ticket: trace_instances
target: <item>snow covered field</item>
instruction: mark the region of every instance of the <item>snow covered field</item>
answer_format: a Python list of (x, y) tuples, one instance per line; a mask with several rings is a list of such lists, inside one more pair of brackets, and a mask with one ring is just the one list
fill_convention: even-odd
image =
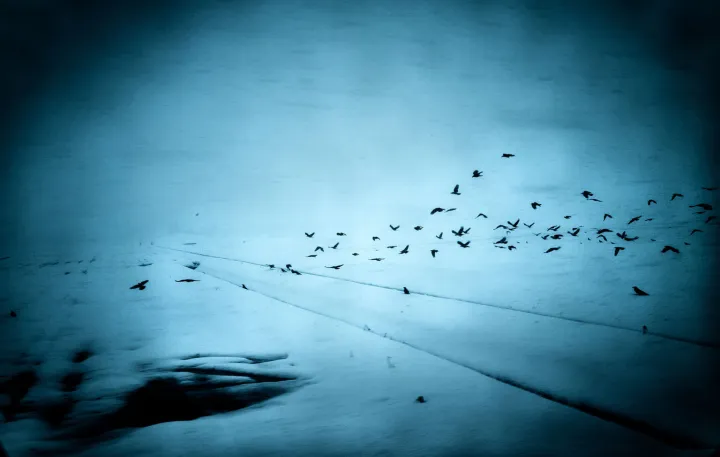
[[(252, 7), (217, 1), (162, 23), (109, 36), (84, 73), (58, 72), (43, 96), (27, 102), (28, 121), (18, 128), (14, 155), (0, 183), (2, 228), (0, 246), (0, 404), (6, 421), (0, 425), (0, 440), (11, 457), (44, 455), (119, 456), (342, 456), (707, 456), (720, 446), (720, 313), (718, 220), (714, 218), (720, 193), (706, 153), (702, 117), (692, 106), (700, 90), (650, 58), (642, 43), (606, 21), (519, 1), (450, 8), (431, 2), (366, 3), (362, 8), (319, 2), (268, 2)], [(188, 398), (213, 412), (193, 420), (138, 423), (142, 406), (159, 417)], [(91, 435), (108, 430), (104, 440), (83, 445), (59, 437), (70, 432)], [(171, 377), (179, 383), (158, 391), (146, 390), (153, 376)], [(429, 214), (435, 206), (456, 211)], [(581, 196), (589, 189), (600, 202)], [(635, 296), (633, 285), (650, 294)], [(660, 253), (667, 244), (680, 251)]]

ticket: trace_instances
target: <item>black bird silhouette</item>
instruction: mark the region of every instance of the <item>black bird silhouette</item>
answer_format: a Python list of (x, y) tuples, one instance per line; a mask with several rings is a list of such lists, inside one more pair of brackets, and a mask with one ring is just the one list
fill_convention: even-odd
[(419, 226), (415, 226), (414, 229), (414, 230), (419, 231), (423, 229), (423, 227), (418, 225)]
[(346, 236), (346, 234), (342, 232), (339, 232), (335, 234), (338, 236)]
[(543, 235), (541, 238), (544, 240), (547, 240), (550, 235), (549, 234), (545, 234), (547, 235)]
[(638, 239), (640, 238), (638, 236), (632, 237), (627, 237), (627, 236), (623, 239), (626, 241), (634, 241)]
[(461, 195), (461, 193), (459, 191), (459, 184), (456, 184), (451, 194), (457, 195)]
[(574, 228), (576, 229), (572, 232), (567, 232), (573, 236), (577, 236), (580, 231), (580, 229), (578, 228)]
[(404, 294), (410, 294), (410, 291), (406, 288), (408, 287), (403, 287), (403, 290)]
[(633, 289), (636, 295), (643, 296), (645, 296), (650, 295), (644, 291), (640, 289), (636, 286), (633, 286)]
[(353, 256), (357, 256), (360, 254), (356, 253), (352, 253)]
[(613, 218), (612, 215), (605, 213), (603, 217), (603, 221), (604, 221), (608, 218)]
[(508, 238), (504, 237), (500, 240), (495, 242), (494, 244), (507, 244), (507, 239)]
[(287, 270), (283, 268), (280, 268), (281, 272), (285, 273), (286, 271), (287, 273)]
[(517, 249), (517, 247), (513, 245), (510, 245), (506, 248), (508, 248), (508, 250), (512, 251), (513, 249)]
[(679, 193), (673, 193), (671, 199), (671, 201), (675, 199), (677, 197), (684, 198), (684, 195)]
[(407, 254), (409, 251), (409, 245), (408, 245), (398, 254)]
[(655, 219), (653, 218), (649, 218), (645, 219), (645, 221), (651, 221)]
[(557, 240), (562, 238), (564, 236), (561, 234), (555, 234), (551, 236), (551, 238)]
[(607, 238), (603, 235), (598, 235), (597, 238), (603, 238), (603, 240), (607, 242)]
[(502, 228), (506, 230), (510, 230), (508, 229), (510, 228), (502, 224), (498, 225), (494, 230), (496, 230), (500, 228)]
[(400, 227), (399, 225), (394, 227), (391, 224), (390, 227), (393, 231), (398, 231), (396, 230)]
[(706, 224), (710, 222), (715, 219), (716, 219), (716, 216), (709, 216), (705, 222)]
[(707, 211), (709, 211), (713, 209), (712, 205), (705, 203), (699, 203), (701, 204), (691, 205), (689, 206), (690, 208), (699, 207)]
[(614, 256), (617, 256), (620, 251), (625, 250), (625, 248), (623, 247), (615, 247), (614, 250)]
[(450, 208), (444, 211), (447, 212), (445, 213), (454, 211), (458, 208)]
[(372, 239), (373, 241), (377, 241), (381, 239), (380, 238), (376, 236), (373, 236)]
[(535, 223), (534, 222), (530, 224), (529, 225), (524, 223), (522, 224), (524, 225), (528, 228), (532, 228)]
[(710, 191), (714, 191), (718, 189), (718, 187), (702, 187), (703, 190)]
[(286, 263), (286, 267), (288, 270), (292, 268), (292, 265), (288, 263), (287, 265)]
[(341, 265), (329, 266), (330, 267), (326, 266), (325, 268), (329, 268), (333, 269), (338, 270), (345, 264), (339, 264)]
[(638, 217), (633, 217), (628, 223), (628, 225), (632, 224), (632, 223), (640, 220), (642, 216), (636, 216)]
[(134, 289), (144, 290), (146, 288), (146, 284), (150, 281), (148, 280), (144, 280), (130, 287), (131, 290)]
[(693, 229), (690, 234), (691, 235), (692, 235), (697, 232), (701, 232), (702, 233), (703, 231), (699, 229)]
[(595, 195), (592, 192), (585, 190), (580, 194), (583, 195), (586, 199), (593, 196)]
[(619, 238), (624, 239), (628, 236), (627, 235), (625, 231), (621, 232), (623, 233), (616, 233), (616, 234)]
[(430, 214), (432, 215), (436, 213), (444, 211), (444, 208), (437, 207), (432, 210)]
[(648, 206), (652, 205), (650, 204), (653, 203), (657, 204), (657, 202), (655, 200), (651, 199), (649, 200), (648, 201)]
[(665, 253), (669, 251), (671, 251), (675, 253), (679, 253), (679, 250), (671, 246), (667, 245), (662, 248), (661, 253)]
[(592, 201), (601, 202), (602, 202), (602, 201), (596, 198), (589, 198), (588, 200)]
[(274, 269), (275, 267), (275, 265), (273, 264), (269, 264), (267, 265), (270, 269)]
[(313, 232), (309, 234), (306, 231), (305, 233), (306, 237), (311, 238), (314, 236), (315, 232)]
[(244, 285), (246, 284), (243, 284), (241, 285), (243, 289), (248, 290), (248, 288)]
[(549, 253), (561, 249), (561, 247), (553, 247), (549, 248), (549, 249), (545, 251), (545, 253)]
[(187, 282), (187, 283), (200, 281), (201, 280), (189, 279), (183, 279), (179, 280), (175, 280), (175, 282)]
[(476, 217), (476, 219), (480, 217), (487, 218), (487, 217), (488, 216), (483, 213), (479, 213)]
[(387, 246), (388, 249), (393, 249), (397, 247), (396, 245), (391, 245), (393, 246)]
[(317, 256), (316, 254), (312, 254), (305, 257), (312, 258), (317, 257)]
[(685, 245), (690, 246), (690, 243), (686, 242), (684, 242)]
[(694, 213), (700, 215), (703, 214), (704, 214), (708, 211), (703, 211), (705, 210), (696, 212)]
[(566, 215), (565, 217), (564, 215), (564, 219), (569, 219), (572, 217), (570, 215)]
[(438, 235), (436, 235), (436, 238), (441, 239), (442, 239), (443, 235), (443, 232), (442, 232)]
[(481, 177), (483, 172), (482, 172), (478, 170), (474, 170), (472, 176), (472, 178), (476, 178)]
[(559, 225), (555, 225), (550, 227), (546, 230), (551, 231), (555, 231), (559, 230), (560, 226)]
[(509, 221), (507, 221), (508, 223), (509, 224), (515, 228), (517, 228), (520, 221), (520, 219), (517, 219), (515, 223), (513, 223)]
[(301, 273), (293, 269), (290, 269), (291, 273), (297, 275), (301, 275)]
[(642, 328), (642, 334), (647, 334), (648, 330), (647, 326), (643, 325)]
[(598, 230), (597, 233), (599, 235), (605, 233), (611, 233), (612, 231), (612, 230), (605, 228)]
[(437, 249), (433, 249), (430, 251), (433, 258), (435, 258), (435, 254), (439, 251)]
[[(470, 233), (468, 232), (472, 229), (471, 228), (470, 226), (469, 228), (465, 229), (463, 233), (464, 234)], [(463, 230), (461, 227), (461, 231)]]
[(317, 252), (319, 250), (323, 252), (324, 252), (324, 251), (323, 247), (317, 246), (314, 251), (315, 252)]
[(375, 261), (379, 261), (377, 262), (384, 260), (384, 258), (372, 258), (368, 260)]
[(470, 243), (470, 241), (468, 241), (464, 243), (460, 241), (457, 241), (458, 244), (463, 248), (468, 248)]
[(537, 209), (537, 207), (541, 207), (543, 205), (537, 202), (533, 202), (532, 201), (531, 206), (533, 209)]
[(501, 157), (502, 158), (510, 158), (515, 156), (514, 154), (504, 153), (503, 153)]
[(335, 245), (328, 247), (336, 250), (339, 244), (339, 242), (338, 241)]

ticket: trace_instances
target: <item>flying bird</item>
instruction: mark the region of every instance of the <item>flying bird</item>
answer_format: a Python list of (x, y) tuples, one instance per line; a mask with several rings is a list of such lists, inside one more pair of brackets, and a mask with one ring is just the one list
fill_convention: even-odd
[(437, 240), (438, 239), (442, 239), (443, 235), (443, 232), (442, 232), (438, 235), (436, 235)]
[(475, 178), (482, 177), (482, 172), (478, 170), (474, 170), (472, 176), (472, 178)]
[(379, 261), (377, 262), (384, 260), (384, 258), (372, 258), (368, 260), (375, 261)]
[(461, 193), (459, 191), (459, 184), (456, 184), (451, 194), (457, 195), (461, 195)]
[(549, 248), (549, 249), (545, 251), (545, 253), (549, 253), (561, 249), (561, 247), (553, 247)]
[(393, 249), (397, 247), (396, 245), (391, 245), (393, 246), (387, 246), (388, 249)]
[(408, 245), (398, 254), (407, 254), (409, 251), (409, 245)]
[(246, 284), (243, 284), (241, 285), (243, 289), (248, 290), (248, 288), (244, 285)]
[(339, 232), (335, 234), (338, 236), (346, 236), (346, 234), (342, 232)]
[(360, 254), (356, 253), (352, 253), (352, 256), (357, 256)]
[(600, 235), (604, 233), (611, 233), (612, 231), (612, 230), (605, 228), (604, 228), (597, 231), (597, 234)]
[(559, 225), (555, 225), (550, 227), (546, 230), (551, 231), (555, 231), (559, 230), (560, 226)]
[(391, 224), (390, 227), (393, 231), (398, 231), (396, 230), (400, 227), (399, 225), (394, 227)]
[(339, 242), (338, 241), (335, 245), (328, 247), (336, 250), (339, 244)]
[(500, 228), (502, 228), (506, 230), (510, 230), (508, 229), (510, 228), (502, 224), (498, 225), (494, 230), (496, 230)]
[(705, 203), (699, 203), (701, 204), (691, 205), (689, 206), (690, 208), (699, 207), (707, 211), (709, 211), (713, 209), (712, 205)]
[(504, 237), (500, 240), (495, 242), (494, 244), (507, 244), (507, 239), (508, 238)]
[(671, 199), (671, 201), (675, 199), (677, 197), (684, 198), (684, 195), (679, 193), (673, 193)]
[(593, 196), (595, 195), (592, 192), (585, 190), (580, 194), (583, 195), (586, 199)]
[(716, 216), (709, 216), (705, 222), (706, 224), (710, 222), (715, 219), (716, 219)]
[(404, 294), (410, 294), (410, 291), (406, 288), (408, 287), (403, 287), (403, 290)]
[(450, 208), (444, 211), (447, 212), (445, 213), (454, 211), (458, 208)]
[(503, 153), (501, 157), (502, 158), (510, 158), (516, 156), (513, 154)]
[(291, 273), (297, 275), (301, 275), (301, 273), (293, 269), (290, 269)]
[(714, 191), (718, 189), (718, 187), (702, 187), (703, 190), (710, 191)]
[(623, 247), (615, 247), (614, 250), (614, 256), (617, 256), (620, 251), (625, 250), (625, 248)]
[(547, 235), (543, 235), (541, 238), (544, 240), (547, 240), (550, 235), (549, 234), (545, 234)]
[(537, 202), (533, 202), (532, 201), (531, 206), (533, 209), (537, 209), (537, 207), (541, 207), (543, 205)]
[(330, 266), (326, 266), (325, 268), (333, 269), (338, 270), (345, 264), (341, 264), (340, 265)]
[(313, 232), (309, 234), (306, 231), (305, 233), (306, 237), (311, 238), (314, 236), (315, 232)]
[(564, 215), (564, 219), (569, 219), (572, 217), (570, 215), (566, 215), (565, 217)]
[(602, 202), (602, 201), (596, 198), (589, 198), (588, 200), (592, 201), (601, 202)]
[(580, 231), (580, 228), (576, 228), (573, 232), (567, 232), (570, 234), (575, 237), (577, 236)]
[(316, 254), (312, 254), (305, 257), (312, 258), (317, 257), (317, 256)]
[(324, 251), (323, 247), (317, 246), (314, 251), (315, 252), (317, 252), (319, 250), (323, 252), (324, 252)]
[(373, 236), (372, 239), (373, 241), (377, 241), (381, 239), (380, 238), (376, 236)]
[(487, 217), (488, 216), (483, 213), (479, 213), (476, 217), (476, 219), (480, 217), (487, 218)]
[(598, 235), (597, 238), (604, 238), (602, 239), (606, 242), (608, 241), (606, 237), (603, 235)]
[(432, 210), (430, 214), (433, 215), (439, 212), (443, 212), (444, 210), (444, 208), (437, 207)]
[(150, 281), (148, 280), (144, 280), (130, 287), (131, 290), (134, 289), (144, 290), (146, 288), (146, 284)]
[(608, 218), (613, 218), (612, 215), (605, 213), (603, 217), (603, 221), (604, 221)]
[(187, 282), (187, 283), (200, 281), (201, 280), (189, 279), (183, 279), (179, 280), (175, 280), (175, 282)]
[(423, 227), (418, 225), (419, 226), (415, 226), (414, 229), (414, 230), (419, 231), (423, 229)]
[(648, 293), (642, 290), (636, 286), (633, 286), (633, 289), (636, 295), (641, 296), (645, 296), (649, 295)]
[(522, 224), (524, 225), (528, 228), (533, 228), (531, 227), (535, 224), (534, 222), (530, 224), (529, 225), (524, 223)]
[(690, 234), (691, 235), (692, 235), (697, 232), (701, 232), (702, 234), (703, 230), (697, 229), (693, 229)]
[(647, 334), (648, 330), (647, 326), (643, 325), (642, 328), (642, 334)]
[(551, 238), (557, 240), (562, 238), (564, 236), (561, 234), (555, 234), (551, 236)]
[(520, 221), (520, 219), (517, 219), (515, 223), (513, 223), (509, 221), (507, 221), (508, 223), (509, 224), (515, 228), (517, 228)]
[(628, 225), (632, 224), (632, 223), (640, 220), (642, 216), (636, 216), (638, 217), (633, 217), (628, 223)]
[(470, 241), (468, 241), (464, 243), (460, 241), (457, 241), (458, 244), (463, 248), (468, 248), (470, 243)]
[(671, 246), (667, 245), (662, 248), (661, 253), (665, 253), (669, 251), (676, 253), (679, 253), (679, 250)]
[(645, 221), (651, 221), (655, 219), (653, 218), (649, 218), (645, 219)]
[(438, 251), (437, 249), (433, 249), (430, 251), (433, 258), (435, 258), (435, 256)]
[(657, 202), (655, 200), (651, 199), (649, 200), (648, 201), (648, 206), (649, 206), (653, 203), (657, 204)]
[(634, 241), (638, 239), (640, 238), (638, 236), (632, 237), (627, 237), (627, 236), (623, 239), (626, 241)]
[(517, 249), (517, 247), (513, 245), (510, 245), (506, 248), (511, 251), (514, 249)]

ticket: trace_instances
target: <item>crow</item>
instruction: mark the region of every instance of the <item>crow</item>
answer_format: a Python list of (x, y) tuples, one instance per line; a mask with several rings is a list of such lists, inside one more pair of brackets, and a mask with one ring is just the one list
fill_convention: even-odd
[(716, 219), (716, 216), (709, 216), (705, 222), (706, 224), (710, 222), (715, 219)]
[(537, 207), (541, 207), (543, 205), (537, 202), (533, 202), (532, 201), (531, 206), (533, 209), (537, 209)]
[(393, 249), (397, 247), (396, 245), (391, 245), (393, 246), (387, 246), (388, 249)]
[(154, 264), (147, 262), (149, 263), (142, 263), (137, 266), (141, 267), (145, 267), (153, 265)]
[(409, 245), (408, 245), (398, 254), (407, 254), (409, 251)]
[(189, 279), (182, 279), (180, 280), (175, 280), (175, 282), (187, 282), (187, 283), (199, 281), (201, 280)]
[(241, 285), (243, 289), (248, 290), (248, 288), (244, 285), (246, 284), (243, 284)]
[(286, 268), (289, 270), (292, 269), (292, 265), (290, 264), (286, 264)]
[(329, 266), (330, 267), (326, 266), (325, 268), (333, 269), (338, 270), (345, 264), (339, 264), (341, 265)]
[(684, 198), (684, 195), (679, 193), (673, 193), (671, 199), (671, 201), (675, 199), (677, 197)]
[(328, 247), (336, 250), (339, 244), (339, 242), (338, 241), (335, 245)]
[(380, 239), (379, 237), (375, 236), (373, 236), (372, 239), (374, 241), (379, 241)]
[(576, 229), (572, 232), (567, 232), (570, 234), (575, 237), (577, 236), (580, 231), (580, 228), (574, 228)]
[(701, 204), (691, 205), (689, 206), (690, 208), (699, 207), (707, 211), (709, 211), (713, 209), (712, 205), (705, 203), (699, 203)]
[(628, 223), (628, 225), (632, 224), (634, 222), (639, 221), (642, 216), (636, 216), (638, 217), (633, 217)]
[(650, 204), (653, 203), (657, 204), (657, 202), (655, 200), (651, 199), (649, 200), (648, 201), (648, 206), (652, 205)]
[(442, 232), (438, 235), (436, 235), (437, 240), (438, 239), (442, 239), (443, 235), (443, 232)]
[(697, 229), (693, 229), (690, 234), (691, 235), (692, 235), (697, 232), (701, 232), (702, 234), (703, 230)]
[(517, 228), (520, 221), (520, 219), (517, 219), (515, 223), (513, 223), (509, 221), (507, 221), (509, 225), (514, 226), (512, 227)]
[(562, 238), (564, 236), (561, 234), (555, 234), (551, 236), (551, 238), (557, 240)]
[(604, 233), (611, 233), (612, 231), (612, 230), (605, 228), (604, 228), (597, 231), (597, 234), (600, 235)]
[(608, 241), (606, 237), (603, 235), (598, 235), (597, 238), (603, 238), (603, 240), (607, 242)]
[(696, 212), (694, 213), (700, 215), (705, 213), (708, 211), (703, 211), (705, 210)]
[(508, 238), (504, 237), (500, 240), (495, 242), (494, 244), (507, 244), (507, 239)]
[(623, 233), (616, 233), (616, 234), (619, 238), (624, 239), (628, 236), (627, 235), (625, 231), (621, 232)]
[(414, 229), (414, 230), (419, 231), (423, 229), (423, 227), (418, 225), (419, 226), (415, 226)]
[(560, 226), (559, 225), (555, 225), (550, 227), (546, 230), (551, 231), (555, 231), (559, 230)]
[(627, 241), (634, 241), (640, 238), (637, 236), (634, 237), (625, 237), (624, 240)]
[(702, 187), (703, 190), (710, 191), (714, 191), (718, 189), (718, 187)]
[(564, 215), (564, 219), (571, 219), (571, 216), (570, 215), (566, 215), (565, 217)]
[(470, 228), (464, 230), (464, 234), (470, 233), (468, 232), (471, 230), (471, 226)]
[(510, 228), (504, 225), (501, 224), (497, 226), (494, 230), (496, 230), (500, 228), (502, 228), (506, 230), (510, 230), (508, 229)]
[(313, 232), (309, 234), (306, 231), (305, 233), (306, 237), (311, 238), (314, 236), (315, 232)]
[(476, 219), (480, 217), (486, 218), (487, 220), (487, 215), (486, 215), (483, 213), (479, 213), (476, 217)]
[(267, 265), (270, 269), (274, 269), (275, 267), (275, 265), (273, 264), (269, 264)]
[(535, 223), (534, 222), (530, 224), (529, 225), (524, 223), (522, 224), (528, 228), (532, 228)]
[(625, 250), (625, 248), (623, 247), (615, 247), (614, 250), (614, 256), (617, 256), (620, 251)]
[(293, 269), (290, 269), (291, 273), (298, 275), (301, 275), (301, 273)]
[(475, 178), (482, 177), (482, 174), (483, 172), (476, 170), (474, 170), (472, 176), (472, 178)]
[(316, 254), (312, 254), (305, 257), (312, 258), (317, 257), (317, 256)]
[(456, 184), (451, 194), (457, 195), (461, 195), (461, 193), (459, 191), (459, 184)]
[(510, 158), (516, 156), (513, 154), (503, 153), (501, 157), (502, 158)]
[(685, 245), (690, 246), (690, 243), (686, 242), (684, 242)]
[(679, 250), (671, 246), (667, 245), (662, 248), (661, 253), (665, 253), (669, 251), (671, 251), (675, 253), (679, 253)]
[(430, 214), (433, 215), (436, 213), (445, 211), (444, 210), (444, 208), (437, 207), (433, 209)]
[(445, 213), (454, 211), (458, 208), (451, 208), (449, 209), (448, 209), (444, 212), (447, 212)]
[(633, 286), (633, 289), (636, 295), (641, 296), (645, 296), (650, 295), (644, 291), (640, 289), (636, 286)]
[(651, 221), (655, 219), (653, 218), (649, 218), (645, 219), (645, 221)]
[(408, 291), (407, 287), (403, 287), (403, 290), (404, 294), (410, 294), (409, 289)]
[(396, 230), (400, 227), (399, 225), (394, 227), (391, 224), (390, 227), (393, 231), (398, 231)]
[(470, 241), (468, 241), (464, 243), (460, 241), (457, 241), (458, 244), (463, 248), (468, 248), (470, 243)]
[(150, 281), (148, 280), (144, 280), (130, 287), (131, 290), (134, 289), (144, 290), (146, 288), (146, 284)]
[(549, 234), (545, 234), (547, 235), (543, 235), (541, 238), (544, 240), (547, 240), (550, 235)]
[(353, 256), (357, 256), (360, 254), (356, 253), (352, 253)]
[(335, 234), (338, 236), (346, 236), (346, 234), (342, 232), (339, 232)]
[(314, 251), (315, 252), (317, 252), (319, 250), (323, 252), (324, 252), (324, 251), (323, 247), (317, 246)]
[(435, 256), (438, 251), (437, 249), (433, 249), (430, 251), (433, 258), (435, 258)]
[(588, 198), (595, 195), (592, 192), (585, 190), (580, 194), (583, 195), (586, 199)]
[(379, 261), (377, 262), (384, 260), (384, 258), (372, 258), (368, 260), (375, 261)]
[(510, 251), (514, 249), (517, 249), (516, 246), (512, 245), (510, 245), (508, 246), (508, 250), (510, 250)]
[(605, 213), (603, 217), (603, 221), (604, 221), (608, 218), (613, 218), (612, 215)]
[(561, 247), (553, 247), (549, 248), (546, 252), (545, 250), (545, 253), (549, 253), (561, 249)]

